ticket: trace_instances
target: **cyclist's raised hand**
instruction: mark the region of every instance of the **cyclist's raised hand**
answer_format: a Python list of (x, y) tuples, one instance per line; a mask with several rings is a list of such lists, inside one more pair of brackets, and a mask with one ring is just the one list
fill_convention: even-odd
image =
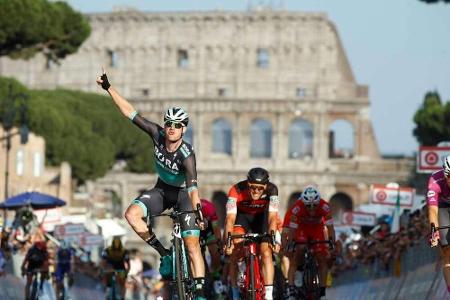
[(97, 84), (103, 88), (103, 89), (107, 91), (110, 88), (111, 84), (110, 84), (105, 71), (104, 67), (102, 67), (102, 75), (97, 77), (97, 81), (96, 79)]

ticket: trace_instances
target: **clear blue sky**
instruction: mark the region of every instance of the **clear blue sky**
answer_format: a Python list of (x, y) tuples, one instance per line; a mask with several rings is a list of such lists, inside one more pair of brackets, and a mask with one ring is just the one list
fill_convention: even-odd
[[(429, 90), (437, 90), (445, 102), (450, 99), (450, 5), (439, 4), (429, 5), (417, 0), (315, 0), (274, 0), (265, 2), (283, 6), (286, 10), (326, 12), (337, 27), (358, 83), (368, 84), (370, 88), (371, 114), (377, 139), (381, 152), (386, 154), (399, 153), (411, 155), (417, 148), (417, 143), (412, 134), (414, 126), (413, 115), (422, 102), (424, 94)], [(84, 0), (67, 0), (74, 8), (83, 12), (107, 12), (112, 10), (114, 6), (125, 6), (132, 7), (145, 11), (179, 11), (202, 10), (245, 10), (248, 3), (258, 4), (262, 1), (226, 0), (106, 0), (99, 1)]]

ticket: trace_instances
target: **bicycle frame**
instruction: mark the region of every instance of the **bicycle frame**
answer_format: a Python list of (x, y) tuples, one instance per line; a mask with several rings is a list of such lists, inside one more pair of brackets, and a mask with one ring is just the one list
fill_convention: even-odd
[(245, 295), (243, 299), (260, 300), (264, 299), (265, 294), (264, 281), (263, 275), (261, 271), (257, 246), (261, 243), (264, 238), (270, 238), (273, 244), (275, 244), (275, 239), (273, 231), (271, 234), (265, 233), (264, 234), (252, 233), (237, 235), (232, 235), (228, 232), (227, 243), (227, 247), (231, 247), (231, 243), (232, 239), (243, 239), (243, 245), (245, 252), (246, 273), (244, 284), (241, 288), (242, 294)]
[(325, 243), (329, 244), (330, 248), (334, 248), (331, 240), (318, 240), (314, 241), (308, 240), (305, 242), (293, 242), (291, 246), (292, 251), (293, 249), (294, 251), (297, 245), (307, 245), (304, 254), (303, 253), (304, 259), (303, 284), (301, 288), (301, 292), (306, 299), (319, 299), (320, 295), (320, 278), (319, 274), (318, 263), (314, 255), (312, 250), (312, 246), (316, 244), (321, 244)]
[(150, 218), (166, 216), (171, 218), (173, 222), (172, 239), (172, 270), (174, 270), (172, 277), (172, 283), (176, 283), (176, 299), (181, 300), (185, 300), (194, 299), (194, 283), (189, 260), (181, 233), (180, 216), (190, 213), (195, 213), (198, 217), (198, 219), (203, 220), (203, 216), (201, 212), (201, 207), (199, 203), (197, 206), (197, 210), (180, 212), (176, 206), (172, 212), (153, 215), (147, 217), (147, 225), (150, 225)]

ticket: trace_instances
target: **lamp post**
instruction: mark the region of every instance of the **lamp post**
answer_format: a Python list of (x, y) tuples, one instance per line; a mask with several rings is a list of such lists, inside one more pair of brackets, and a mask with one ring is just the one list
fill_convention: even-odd
[[(11, 137), (15, 135), (20, 134), (21, 140), (21, 144), (26, 144), (28, 140), (28, 116), (26, 100), (28, 99), (28, 95), (21, 93), (13, 94), (12, 88), (12, 84), (9, 84), (8, 89), (8, 93), (4, 103), (2, 120), (4, 131), (4, 137), (0, 139), (6, 141), (5, 177), (4, 192), (5, 201), (9, 196), (9, 152), (11, 148)], [(17, 109), (15, 105), (17, 100), (22, 100), (19, 107), (20, 119), (20, 128), (19, 132), (12, 133), (11, 131), (14, 125), (14, 122), (16, 118)]]

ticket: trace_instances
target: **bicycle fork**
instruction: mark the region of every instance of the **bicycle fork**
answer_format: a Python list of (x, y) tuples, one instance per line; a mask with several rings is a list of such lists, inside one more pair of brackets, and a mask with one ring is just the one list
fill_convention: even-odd
[(251, 243), (248, 247), (247, 259), (246, 268), (246, 274), (250, 274), (252, 276), (246, 276), (246, 287), (248, 287), (248, 292), (256, 296), (256, 300), (264, 299), (264, 294), (265, 292), (264, 287), (264, 283), (262, 279), (260, 265), (258, 261), (257, 249), (257, 245), (255, 243)]

